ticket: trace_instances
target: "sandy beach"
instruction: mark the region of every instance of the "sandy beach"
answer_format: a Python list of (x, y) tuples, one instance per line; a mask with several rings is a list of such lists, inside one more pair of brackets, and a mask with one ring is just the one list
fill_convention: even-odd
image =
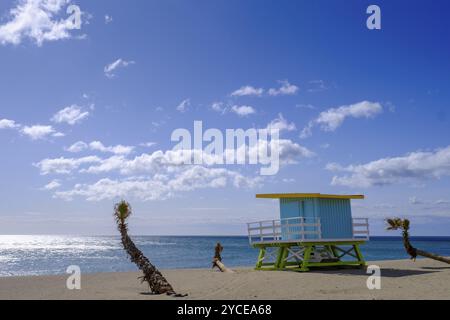
[[(415, 262), (408, 260), (373, 262), (368, 263), (380, 266), (382, 274), (381, 290), (368, 290), (366, 284), (368, 276), (363, 269), (317, 270), (306, 273), (286, 271), (255, 271), (251, 269), (236, 268), (234, 274), (227, 274), (205, 269), (175, 270), (164, 270), (163, 272), (179, 293), (189, 293), (188, 297), (179, 299), (450, 299), (450, 266), (430, 260), (424, 259)], [(139, 283), (138, 272), (112, 273), (88, 274), (82, 276), (81, 290), (66, 290), (66, 276), (6, 277), (0, 279), (0, 299), (141, 299), (145, 300), (156, 299), (175, 299), (167, 296), (157, 296), (149, 294), (146, 286)]]

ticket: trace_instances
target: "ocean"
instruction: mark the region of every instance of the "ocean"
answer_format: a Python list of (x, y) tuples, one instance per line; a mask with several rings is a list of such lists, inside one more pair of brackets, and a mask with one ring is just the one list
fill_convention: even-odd
[[(75, 265), (80, 267), (82, 273), (129, 271), (137, 271), (135, 265), (129, 261), (121, 245), (119, 237), (111, 236), (8, 236), (0, 236), (0, 276), (19, 276), (64, 274), (68, 266)], [(166, 269), (189, 268), (210, 268), (215, 245), (218, 241), (223, 245), (224, 249), (222, 256), (225, 264), (230, 267), (249, 267), (255, 264), (258, 252), (249, 246), (247, 237), (232, 236), (228, 237), (204, 236), (136, 236), (132, 238), (137, 245), (157, 268)], [(408, 259), (400, 237), (372, 237), (370, 241), (361, 247), (366, 260), (370, 261), (381, 260)], [(412, 237), (413, 245), (423, 250), (450, 257), (450, 237)]]

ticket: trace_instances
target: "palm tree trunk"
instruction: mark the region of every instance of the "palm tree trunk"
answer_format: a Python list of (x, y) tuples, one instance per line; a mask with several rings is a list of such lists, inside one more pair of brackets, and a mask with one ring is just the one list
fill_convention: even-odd
[(435, 260), (440, 261), (445, 263), (450, 264), (450, 259), (424, 251), (417, 249), (416, 250), (417, 255), (421, 256)]
[(409, 239), (409, 233), (407, 229), (405, 230), (403, 230), (402, 234), (403, 238), (403, 242), (406, 252), (412, 257), (410, 258), (415, 260), (417, 256), (417, 249), (412, 246)]
[(142, 281), (146, 281), (149, 285), (152, 292), (156, 294), (160, 294), (177, 295), (172, 287), (165, 278), (160, 272), (144, 255), (136, 246), (128, 235), (127, 225), (121, 224), (119, 228), (121, 234), (121, 238), (122, 244), (124, 248), (130, 257), (131, 261), (136, 264), (143, 273)]
[(403, 240), (404, 246), (407, 252), (411, 257), (411, 258), (415, 260), (417, 256), (420, 256), (428, 258), (450, 264), (450, 259), (418, 249), (412, 246), (412, 244), (410, 243), (408, 230), (404, 230), (403, 233)]

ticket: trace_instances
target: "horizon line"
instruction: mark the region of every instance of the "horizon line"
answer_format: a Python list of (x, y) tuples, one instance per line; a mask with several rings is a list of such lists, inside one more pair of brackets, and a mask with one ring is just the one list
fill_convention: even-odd
[[(0, 236), (57, 236), (90, 237), (108, 237), (115, 236), (120, 237), (120, 234), (62, 234), (55, 233), (51, 234), (0, 234)], [(135, 234), (134, 237), (140, 237), (144, 236), (153, 237), (243, 237), (248, 238), (248, 235), (214, 235), (206, 234), (204, 235), (200, 234), (196, 235), (182, 234), (172, 235), (168, 234), (164, 235), (148, 234)], [(445, 237), (450, 238), (450, 235), (414, 235), (409, 238), (425, 237), (432, 238), (441, 238)], [(402, 235), (371, 235), (370, 238), (394, 238), (392, 237), (398, 238), (402, 238)]]

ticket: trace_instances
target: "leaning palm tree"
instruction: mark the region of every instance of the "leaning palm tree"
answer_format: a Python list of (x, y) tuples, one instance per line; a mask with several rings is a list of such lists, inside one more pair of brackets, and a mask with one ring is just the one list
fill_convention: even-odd
[(407, 252), (411, 257), (411, 259), (415, 260), (417, 256), (421, 256), (429, 258), (435, 260), (450, 264), (450, 259), (434, 254), (423, 251), (412, 246), (410, 242), (409, 235), (410, 221), (407, 219), (394, 218), (390, 219), (385, 219), (388, 225), (387, 230), (402, 230), (403, 242), (405, 248)]
[(172, 287), (158, 269), (153, 265), (150, 262), (136, 246), (129, 236), (128, 233), (128, 227), (126, 221), (132, 212), (131, 207), (126, 201), (121, 201), (115, 205), (114, 212), (114, 216), (120, 232), (122, 245), (130, 257), (130, 260), (137, 265), (144, 275), (141, 278), (142, 282), (147, 282), (152, 292), (156, 294), (164, 294), (178, 296)]

